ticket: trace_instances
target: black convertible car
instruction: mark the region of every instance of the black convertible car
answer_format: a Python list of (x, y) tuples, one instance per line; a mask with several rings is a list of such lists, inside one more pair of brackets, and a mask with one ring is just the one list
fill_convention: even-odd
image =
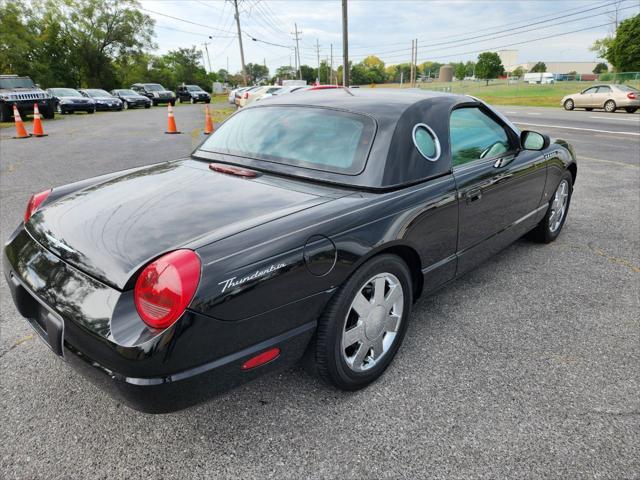
[(5, 273), (17, 308), (54, 352), (139, 410), (162, 413), (178, 409), (268, 372), (302, 360), (328, 382), (346, 391), (362, 388), (380, 376), (401, 347), (415, 299), (465, 273), (527, 232), (544, 243), (556, 239), (565, 223), (577, 170), (575, 157), (569, 144), (531, 131), (520, 132), (508, 120), (477, 99), (466, 96), (400, 91), (335, 89), (271, 99), (235, 113), (187, 158), (114, 173), (32, 195), (23, 222), (5, 244)]

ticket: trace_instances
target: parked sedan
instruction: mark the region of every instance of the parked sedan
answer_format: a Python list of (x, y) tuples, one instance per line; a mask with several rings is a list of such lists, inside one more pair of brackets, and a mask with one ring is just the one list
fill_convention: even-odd
[(87, 98), (91, 98), (95, 101), (96, 109), (101, 111), (108, 110), (115, 110), (120, 111), (123, 109), (123, 105), (122, 101), (106, 91), (101, 89), (80, 89), (79, 92)]
[(145, 96), (141, 95), (130, 89), (116, 89), (111, 91), (111, 94), (120, 99), (123, 103), (123, 109), (127, 109), (131, 108), (138, 107), (150, 108), (152, 104), (151, 100)]
[(243, 92), (237, 104), (240, 107), (244, 107), (254, 102), (258, 101), (265, 95), (272, 94), (282, 89), (283, 87), (275, 85), (268, 85), (266, 86), (262, 86), (247, 90), (248, 91)]
[(177, 90), (177, 97), (180, 102), (184, 102), (195, 103), (199, 102), (210, 103), (211, 98), (210, 94), (197, 85), (180, 85)]
[(633, 87), (627, 85), (617, 84), (610, 84), (606, 85), (597, 85), (586, 89), (578, 93), (567, 95), (560, 101), (566, 110), (572, 110), (575, 108), (584, 108), (588, 111), (595, 109), (603, 109), (609, 113), (613, 113), (619, 108), (624, 108), (627, 113), (635, 113), (640, 107), (640, 91)]
[(235, 105), (236, 103), (236, 95), (239, 94), (252, 87), (239, 87), (229, 91), (228, 100), (229, 104)]
[[(109, 174), (38, 193), (29, 200), (24, 220), (6, 242), (4, 269), (16, 307), (51, 350), (131, 406), (151, 413), (177, 410), (269, 372), (294, 365), (302, 359), (327, 382), (345, 391), (363, 388), (382, 375), (402, 344), (416, 299), (460, 276), (528, 232), (543, 244), (556, 240), (566, 221), (578, 166), (571, 146), (533, 131), (520, 131), (496, 111), (474, 97), (403, 91), (339, 89), (278, 97), (247, 107), (229, 118), (187, 158)], [(527, 286), (513, 282), (512, 298), (495, 299), (509, 303)]]
[(51, 94), (54, 101), (56, 112), (60, 114), (75, 113), (73, 112), (82, 111), (91, 114), (95, 113), (96, 109), (96, 102), (91, 98), (87, 98), (78, 91), (71, 88), (50, 88), (46, 91)]

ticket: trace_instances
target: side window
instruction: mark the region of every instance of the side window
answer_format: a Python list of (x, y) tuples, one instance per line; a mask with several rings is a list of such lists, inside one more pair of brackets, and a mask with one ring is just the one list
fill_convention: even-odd
[(450, 119), (450, 138), (453, 166), (459, 166), (475, 160), (494, 157), (510, 150), (509, 138), (504, 128), (477, 107), (466, 107), (452, 111)]
[(597, 87), (592, 87), (582, 92), (585, 94), (593, 94), (597, 92)]
[(600, 94), (605, 93), (611, 93), (611, 88), (607, 86), (600, 86), (602, 87), (598, 87), (598, 92), (596, 92)]

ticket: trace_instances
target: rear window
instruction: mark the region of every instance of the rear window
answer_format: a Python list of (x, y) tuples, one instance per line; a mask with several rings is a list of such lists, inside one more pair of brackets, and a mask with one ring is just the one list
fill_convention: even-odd
[(617, 85), (617, 88), (622, 91), (629, 92), (639, 92), (639, 90), (633, 87), (626, 85)]
[(205, 151), (245, 157), (269, 162), (342, 174), (353, 175), (358, 174), (363, 170), (375, 130), (375, 123), (371, 118), (361, 115), (321, 108), (269, 106), (244, 110), (231, 117), (200, 147)]

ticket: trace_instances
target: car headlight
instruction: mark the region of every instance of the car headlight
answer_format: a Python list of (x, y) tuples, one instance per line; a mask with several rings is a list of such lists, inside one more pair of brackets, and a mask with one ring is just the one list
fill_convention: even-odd
[(71, 100), (63, 98), (62, 97), (59, 101), (60, 104), (65, 104), (74, 103)]

